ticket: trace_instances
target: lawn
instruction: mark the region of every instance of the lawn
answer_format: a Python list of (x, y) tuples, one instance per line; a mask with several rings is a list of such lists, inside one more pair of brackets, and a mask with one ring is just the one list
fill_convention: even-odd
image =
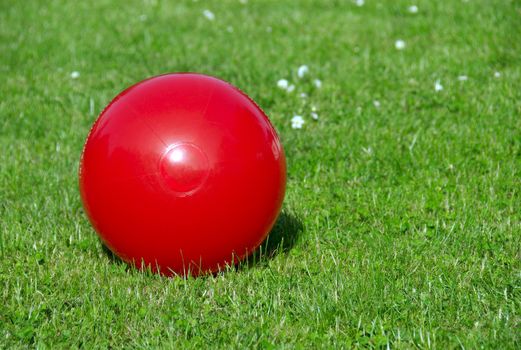
[[(521, 348), (521, 2), (517, 0), (429, 0), (303, 1), (108, 1), (3, 1), (0, 9), (0, 348), (300, 348)], [(77, 173), (81, 150), (90, 127), (105, 105), (122, 89), (149, 76), (176, 71), (197, 71), (226, 79), (250, 95), (267, 113), (282, 139), (288, 163), (288, 187), (281, 217), (263, 251), (236, 269), (203, 278), (164, 278), (130, 269), (106, 252), (84, 214), (79, 195)], [(279, 88), (280, 79), (287, 79), (295, 91)], [(301, 79), (296, 72), (303, 64), (310, 69)], [(291, 122), (296, 115), (303, 117), (303, 126)]]

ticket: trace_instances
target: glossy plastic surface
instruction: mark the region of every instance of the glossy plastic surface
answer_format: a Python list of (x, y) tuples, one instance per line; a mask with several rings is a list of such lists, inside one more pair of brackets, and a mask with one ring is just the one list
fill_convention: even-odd
[(199, 74), (184, 73), (163, 75), (140, 82), (119, 94), (105, 109), (95, 123), (86, 141), (80, 164), (80, 191), (85, 210), (93, 226), (107, 246), (124, 261), (165, 274), (197, 274), (216, 271), (245, 257), (257, 248), (270, 231), (279, 213), (285, 192), (286, 172), (285, 158), (279, 138), (263, 111), (248, 97), (230, 84), (215, 78)]

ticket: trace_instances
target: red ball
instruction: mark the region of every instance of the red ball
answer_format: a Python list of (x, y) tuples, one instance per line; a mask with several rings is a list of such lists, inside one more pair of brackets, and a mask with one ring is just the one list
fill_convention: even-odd
[(106, 246), (123, 260), (136, 266), (164, 274), (196, 275), (220, 270), (245, 258), (259, 246), (269, 233), (280, 211), (285, 192), (286, 168), (284, 152), (275, 130), (262, 110), (246, 95), (230, 84), (215, 78), (198, 74), (184, 73), (162, 75), (145, 80), (120, 93), (103, 111), (88, 135), (81, 158), (79, 178), (81, 196), (85, 210), (92, 224)]

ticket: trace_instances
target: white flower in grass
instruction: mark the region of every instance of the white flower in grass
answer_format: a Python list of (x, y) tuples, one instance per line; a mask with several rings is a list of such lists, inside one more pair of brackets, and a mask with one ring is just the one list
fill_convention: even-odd
[(360, 7), (364, 5), (365, 3), (365, 1), (363, 0), (355, 0), (355, 4)]
[(301, 65), (298, 69), (297, 74), (299, 78), (303, 78), (309, 71), (309, 69), (307, 65)]
[(466, 81), (468, 80), (468, 76), (464, 75), (461, 75), (457, 77), (458, 81)]
[(440, 81), (441, 80), (436, 80), (434, 88), (436, 92), (442, 91), (443, 90), (443, 86)]
[(305, 121), (302, 116), (296, 115), (291, 119), (291, 127), (294, 129), (301, 129)]
[(287, 90), (287, 89), (289, 85), (289, 84), (288, 80), (284, 79), (281, 79), (277, 82), (277, 86), (282, 89)]
[(305, 93), (301, 93), (300, 96), (302, 99), (307, 99), (308, 95)]
[(497, 70), (494, 74), (495, 79), (496, 78), (500, 78), (501, 77), (501, 73), (498, 71)]
[(80, 73), (78, 71), (75, 71), (71, 72), (70, 76), (72, 79), (76, 79), (80, 77)]
[(315, 112), (311, 112), (311, 116), (313, 120), (318, 120), (319, 118), (318, 114)]
[(316, 88), (321, 88), (322, 86), (322, 81), (318, 79), (315, 79), (313, 82)]
[(215, 17), (214, 13), (209, 10), (205, 10), (204, 9), (203, 14), (206, 18), (207, 19), (211, 21), (212, 21), (216, 18)]
[(418, 7), (416, 5), (412, 5), (408, 7), (408, 12), (414, 14), (418, 13)]
[(295, 89), (295, 85), (292, 84), (288, 86), (286, 90), (289, 94), (290, 93), (294, 91)]
[(378, 108), (382, 105), (381, 104), (378, 100), (374, 100), (373, 103), (374, 107)]
[(401, 50), (405, 49), (406, 45), (405, 41), (400, 39), (399, 39), (395, 41), (395, 47), (397, 50)]

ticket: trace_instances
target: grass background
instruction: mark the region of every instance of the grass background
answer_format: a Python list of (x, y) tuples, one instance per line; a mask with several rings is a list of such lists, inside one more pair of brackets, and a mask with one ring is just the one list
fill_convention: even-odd
[[(153, 348), (353, 348), (520, 348), (521, 342), (521, 2), (516, 0), (366, 1), (363, 7), (348, 1), (165, 1), (3, 1), (0, 9), (0, 347), (73, 348)], [(284, 237), (286, 245), (257, 261), (213, 277), (195, 279), (163, 278), (129, 270), (106, 254), (83, 213), (78, 193), (77, 168), (83, 142), (98, 113), (120, 90), (149, 76), (173, 71), (194, 71), (216, 75), (238, 86), (260, 104), (278, 129), (288, 158), (288, 187), (283, 216), (273, 235), (275, 242)], [(288, 95), (275, 84), (283, 77), (296, 84), (296, 91)], [(302, 130), (292, 130), (290, 118), (298, 113), (307, 121)], [(310, 66), (309, 77), (297, 80), (295, 71), (301, 63)], [(205, 8), (216, 14), (213, 22), (202, 16)], [(311, 106), (318, 108), (319, 121), (310, 119)], [(393, 47), (397, 39), (407, 42), (404, 51)], [(435, 93), (434, 83), (438, 78), (445, 89)], [(313, 87), (315, 77), (324, 81), (321, 90)], [(407, 6), (416, 4), (420, 12), (409, 14)], [(80, 78), (71, 79), (72, 71), (79, 71)], [(468, 81), (458, 81), (458, 75), (468, 75)]]

